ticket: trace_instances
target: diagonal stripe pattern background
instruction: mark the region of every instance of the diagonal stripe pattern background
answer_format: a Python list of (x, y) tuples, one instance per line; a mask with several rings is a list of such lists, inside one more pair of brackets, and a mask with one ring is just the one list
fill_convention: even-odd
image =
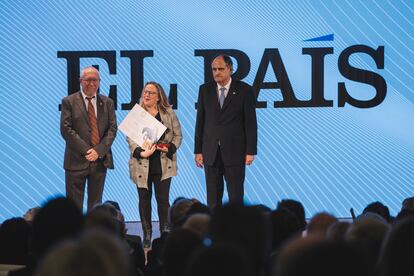
[[(204, 172), (195, 168), (193, 157), (193, 143), (196, 103), (199, 84), (204, 83), (203, 58), (195, 55), (195, 49), (237, 49), (247, 54), (251, 63), (251, 69), (244, 81), (253, 83), (265, 49), (278, 48), (296, 97), (303, 101), (311, 98), (311, 58), (301, 53), (305, 47), (332, 47), (334, 53), (325, 57), (324, 86), (325, 98), (334, 101), (333, 108), (273, 108), (273, 102), (283, 100), (279, 89), (261, 89), (258, 100), (267, 102), (267, 108), (257, 110), (259, 129), (258, 155), (253, 165), (247, 169), (245, 188), (246, 201), (275, 207), (280, 198), (295, 198), (304, 203), (308, 217), (324, 209), (340, 217), (350, 217), (349, 208), (353, 207), (359, 214), (368, 203), (378, 200), (389, 206), (393, 216), (397, 213), (404, 198), (412, 195), (414, 188), (414, 107), (413, 77), (414, 1), (302, 1), (183, 1), (163, 2), (141, 1), (54, 1), (0, 1), (0, 106), (0, 221), (13, 216), (22, 216), (29, 208), (41, 204), (46, 198), (64, 193), (63, 151), (64, 142), (59, 133), (59, 118), (58, 105), (67, 94), (66, 61), (57, 57), (57, 51), (116, 50), (116, 75), (110, 75), (105, 61), (95, 58), (81, 60), (81, 67), (98, 64), (101, 72), (101, 92), (107, 96), (110, 85), (117, 85), (117, 119), (119, 124), (129, 111), (121, 109), (121, 104), (130, 102), (131, 87), (130, 60), (119, 55), (121, 50), (154, 50), (154, 57), (144, 59), (144, 81), (154, 80), (160, 82), (168, 94), (171, 84), (177, 84), (178, 98), (177, 115), (182, 125), (183, 143), (178, 152), (178, 176), (173, 179), (171, 187), (171, 201), (178, 196), (195, 197), (205, 202)], [(383, 76), (387, 83), (387, 96), (383, 103), (371, 109), (360, 109), (350, 106), (338, 108), (338, 82), (344, 82), (353, 97), (368, 100), (376, 94), (372, 86), (347, 80), (338, 72), (338, 57), (345, 48), (361, 43), (375, 49), (382, 44), (385, 49), (385, 69), (379, 71), (370, 57), (365, 55), (351, 56), (350, 63), (355, 67), (373, 71)], [(107, 174), (104, 198), (118, 201), (127, 220), (139, 220), (136, 188), (129, 179), (128, 166), (129, 153), (124, 134), (118, 133), (113, 149), (116, 169)], [(334, 33), (334, 41), (303, 41)], [(264, 79), (268, 82), (277, 82), (270, 65)], [(154, 200), (153, 219), (158, 219)]]

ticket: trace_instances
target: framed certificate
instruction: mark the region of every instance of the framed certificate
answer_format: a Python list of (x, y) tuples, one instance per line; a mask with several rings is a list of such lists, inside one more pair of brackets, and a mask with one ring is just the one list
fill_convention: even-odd
[(119, 129), (128, 137), (144, 149), (146, 149), (151, 145), (157, 142), (165, 131), (166, 127), (138, 104), (135, 105), (128, 114), (119, 126)]

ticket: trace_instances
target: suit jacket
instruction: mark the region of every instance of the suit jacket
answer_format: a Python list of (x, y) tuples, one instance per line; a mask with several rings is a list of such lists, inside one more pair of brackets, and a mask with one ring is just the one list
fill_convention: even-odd
[[(62, 136), (66, 142), (64, 161), (64, 168), (67, 170), (79, 170), (86, 169), (90, 163), (85, 157), (87, 151), (92, 147), (90, 143), (91, 133), (91, 127), (89, 121), (86, 107), (80, 91), (65, 97), (62, 101), (60, 129)], [(97, 123), (99, 131), (100, 143), (93, 147), (97, 152), (105, 167), (113, 169), (113, 159), (111, 150), (111, 146), (116, 136), (117, 128), (115, 111), (113, 101), (104, 95), (96, 94), (97, 114)]]
[[(149, 170), (149, 158), (142, 158), (138, 160), (133, 157), (133, 153), (138, 146), (135, 142), (128, 138), (127, 139), (131, 154), (129, 162), (129, 169), (130, 177), (135, 184), (140, 188), (148, 188), (147, 186)], [(158, 143), (173, 143), (177, 150), (181, 144), (182, 140), (182, 133), (180, 124), (177, 117), (175, 113), (172, 109), (168, 109), (166, 113), (160, 112), (161, 121), (167, 128), (164, 139)], [(177, 174), (177, 170), (176, 153), (173, 154), (172, 158), (167, 158), (167, 153), (161, 152), (160, 158), (162, 174), (161, 175), (161, 180), (163, 180), (176, 175)]]
[(216, 155), (219, 143), (223, 162), (227, 166), (244, 164), (246, 154), (257, 155), (257, 127), (255, 107), (256, 101), (255, 94), (251, 86), (241, 81), (233, 79), (226, 97), (222, 108), (220, 108), (217, 92), (217, 82), (211, 82), (201, 85), (199, 90), (195, 134), (195, 153), (203, 153), (204, 164), (209, 165), (213, 165)]

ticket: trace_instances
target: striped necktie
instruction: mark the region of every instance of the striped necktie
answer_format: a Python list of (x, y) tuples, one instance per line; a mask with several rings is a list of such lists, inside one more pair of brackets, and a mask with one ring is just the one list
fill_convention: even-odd
[(86, 98), (88, 101), (88, 116), (91, 128), (91, 141), (90, 141), (92, 146), (99, 144), (100, 140), (99, 133), (96, 116), (95, 115), (95, 111), (94, 107), (92, 103), (92, 99), (95, 97), (86, 97)]

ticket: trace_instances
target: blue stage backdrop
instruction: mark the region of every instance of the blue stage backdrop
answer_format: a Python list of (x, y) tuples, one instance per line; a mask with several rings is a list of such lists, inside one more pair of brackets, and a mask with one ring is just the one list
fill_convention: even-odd
[[(193, 142), (198, 86), (211, 77), (208, 64), (212, 55), (223, 49), (234, 57), (236, 75), (258, 88), (258, 127), (259, 135), (258, 154), (253, 165), (246, 170), (245, 200), (250, 203), (261, 203), (273, 208), (281, 198), (293, 198), (303, 202), (308, 217), (319, 211), (328, 211), (339, 217), (349, 217), (350, 206), (359, 214), (368, 203), (378, 200), (389, 206), (393, 215), (399, 211), (402, 200), (414, 192), (414, 49), (414, 1), (215, 1), (0, 1), (0, 74), (1, 78), (0, 109), (0, 220), (23, 215), (28, 208), (41, 204), (46, 198), (64, 193), (64, 178), (63, 161), (64, 144), (59, 128), (61, 98), (77, 90), (78, 69), (88, 65), (98, 65), (101, 73), (101, 93), (116, 100), (118, 124), (123, 120), (138, 96), (144, 82), (154, 80), (161, 83), (175, 106), (183, 129), (183, 143), (178, 152), (179, 175), (172, 180), (171, 200), (178, 196), (195, 197), (205, 202), (204, 173), (194, 165)], [(139, 220), (137, 191), (128, 174), (129, 153), (125, 136), (119, 131), (113, 146), (116, 169), (108, 174), (103, 198), (118, 201), (128, 221)], [(154, 201), (153, 220), (158, 219)]]

